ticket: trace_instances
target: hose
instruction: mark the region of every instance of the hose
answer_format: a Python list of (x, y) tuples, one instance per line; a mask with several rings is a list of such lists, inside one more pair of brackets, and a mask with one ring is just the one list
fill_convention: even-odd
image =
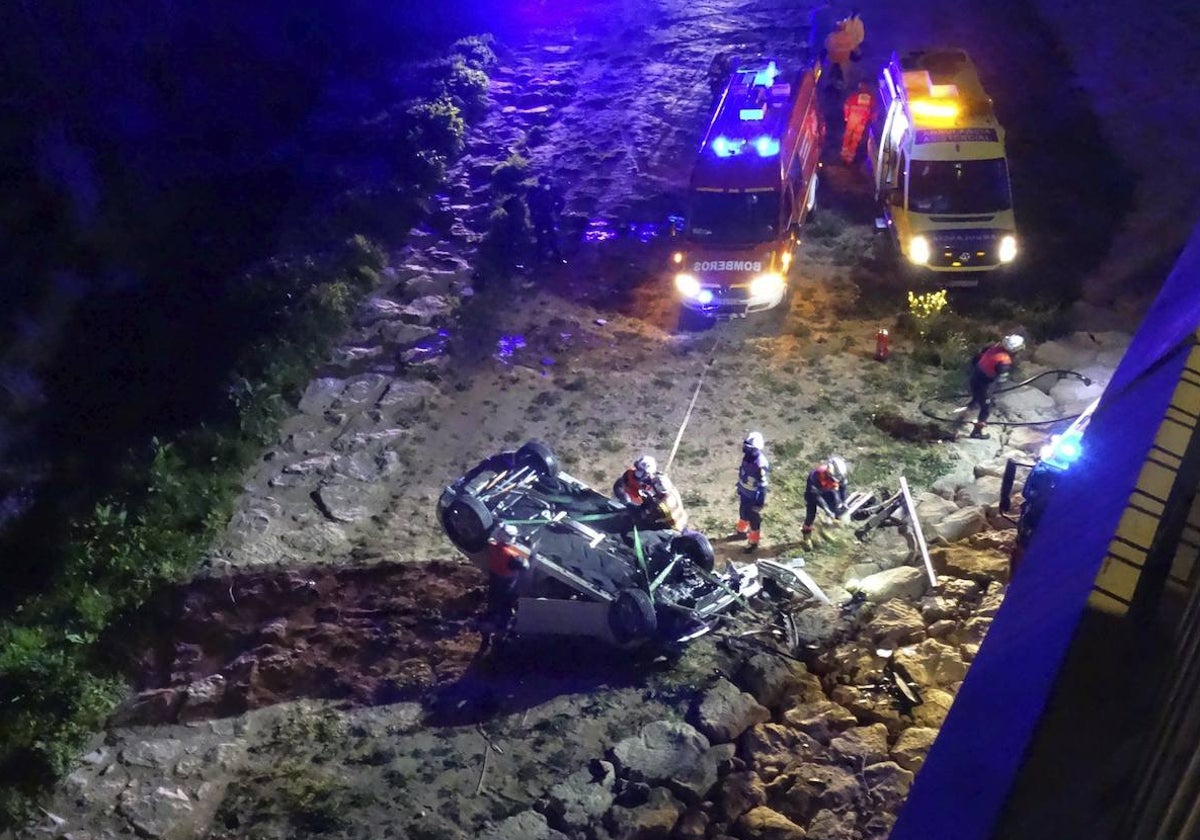
[[(1079, 380), (1085, 385), (1093, 384), (1091, 379), (1078, 371), (1063, 369), (1052, 369), (1037, 374), (1022, 381), (994, 391), (995, 395), (1011, 392), (1027, 386), (1043, 377), (1054, 375), (1059, 379), (1072, 378)], [(972, 396), (968, 393), (943, 393), (928, 397), (919, 403), (919, 409), (923, 415), (937, 421), (948, 423), (958, 423), (961, 417), (945, 417), (934, 413), (928, 407), (931, 402), (959, 402)], [(989, 421), (989, 425), (1005, 427), (1030, 427), (1052, 425), (1077, 419), (1080, 413), (1045, 420), (1033, 421)]]

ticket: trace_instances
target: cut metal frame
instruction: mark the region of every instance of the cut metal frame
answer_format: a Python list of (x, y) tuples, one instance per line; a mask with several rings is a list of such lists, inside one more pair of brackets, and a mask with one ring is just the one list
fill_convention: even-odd
[(902, 509), (912, 530), (931, 586), (936, 586), (936, 574), (933, 568), (927, 545), (906, 478), (901, 476), (899, 480), (900, 490), (882, 504), (874, 514), (859, 528), (854, 532), (859, 541), (864, 540), (868, 533), (882, 524), (899, 510)]

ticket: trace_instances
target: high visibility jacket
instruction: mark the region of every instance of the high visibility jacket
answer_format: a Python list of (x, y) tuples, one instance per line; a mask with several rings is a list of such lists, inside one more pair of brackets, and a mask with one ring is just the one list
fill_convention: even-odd
[(526, 564), (522, 553), (519, 548), (513, 545), (489, 542), (487, 550), (488, 567), (491, 574), (501, 577), (511, 577), (517, 575)]
[(1002, 344), (993, 344), (985, 349), (980, 355), (976, 363), (976, 370), (983, 376), (989, 380), (994, 380), (1010, 372), (1013, 364), (1013, 358)]
[(759, 450), (753, 454), (745, 454), (740, 466), (737, 489), (739, 496), (752, 501), (764, 500), (769, 486), (769, 475), (770, 467), (767, 457)]
[(861, 17), (851, 17), (846, 19), (846, 30), (850, 38), (852, 51), (859, 48), (865, 39), (865, 27)]
[(639, 505), (645, 500), (645, 487), (638, 478), (635, 470), (631, 468), (623, 473), (614, 484), (613, 495), (619, 500), (630, 504)]
[(826, 464), (821, 464), (810, 472), (807, 480), (805, 493), (807, 497), (814, 497), (832, 512), (838, 507), (844, 505), (847, 491), (845, 482), (840, 482), (831, 475)]
[(850, 61), (850, 54), (854, 48), (852, 37), (844, 25), (839, 24), (839, 28), (830, 33), (825, 40), (825, 47), (830, 63), (843, 64)]
[(873, 96), (869, 91), (857, 90), (852, 92), (845, 100), (843, 108), (844, 117), (847, 123), (859, 122), (864, 123), (868, 121), (871, 113), (873, 102)]
[(683, 505), (681, 495), (666, 475), (660, 474), (654, 477), (651, 487), (646, 489), (651, 491), (650, 495), (657, 504), (659, 514), (664, 524), (668, 527), (677, 530), (682, 530), (687, 527), (688, 517)]

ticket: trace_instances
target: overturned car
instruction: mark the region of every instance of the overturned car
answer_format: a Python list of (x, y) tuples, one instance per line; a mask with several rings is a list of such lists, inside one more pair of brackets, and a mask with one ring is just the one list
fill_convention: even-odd
[(607, 497), (558, 469), (556, 456), (546, 444), (533, 440), (518, 449), (490, 456), (444, 489), (437, 505), (438, 518), (453, 544), (485, 571), (489, 534), (498, 522), (516, 528), (518, 544), (529, 550), (530, 566), (520, 577), (513, 630), (519, 634), (539, 633), (594, 636), (619, 645), (631, 646), (651, 641), (684, 642), (709, 632), (728, 608), (760, 591), (756, 566), (730, 566), (721, 575), (714, 574), (714, 552), (707, 538), (696, 531), (674, 531), (644, 509), (634, 508)]

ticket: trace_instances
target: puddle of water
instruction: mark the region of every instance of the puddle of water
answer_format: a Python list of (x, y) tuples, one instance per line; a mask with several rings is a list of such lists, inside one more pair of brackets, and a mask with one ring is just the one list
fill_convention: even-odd
[(627, 222), (619, 224), (609, 219), (590, 219), (587, 224), (582, 237), (584, 242), (595, 243), (606, 242), (621, 237), (635, 239), (642, 244), (646, 244), (661, 236), (669, 226), (658, 222)]
[(522, 335), (502, 335), (497, 342), (496, 358), (505, 363), (510, 363), (516, 352), (526, 347), (527, 343), (526, 338)]
[(610, 220), (602, 219), (590, 219), (583, 234), (583, 242), (595, 243), (604, 242), (616, 238), (617, 234), (617, 230), (614, 224)]

